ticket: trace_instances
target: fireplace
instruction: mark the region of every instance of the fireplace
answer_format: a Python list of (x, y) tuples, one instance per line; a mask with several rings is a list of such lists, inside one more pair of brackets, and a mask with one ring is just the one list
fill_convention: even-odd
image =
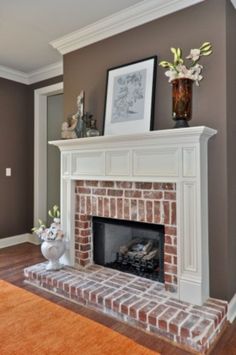
[[(93, 247), (91, 229), (92, 216), (114, 218), (147, 223), (164, 224), (165, 228), (164, 269), (164, 281), (166, 288), (175, 292), (175, 297), (183, 301), (192, 302), (201, 306), (209, 296), (209, 260), (208, 229), (207, 150), (209, 138), (217, 133), (214, 129), (202, 126), (173, 130), (163, 130), (131, 135), (97, 137), (50, 142), (61, 149), (61, 199), (62, 227), (66, 234), (67, 250), (62, 260), (64, 264), (76, 267), (86, 267), (94, 262), (92, 253)], [(138, 184), (152, 184), (151, 194), (156, 194), (156, 186), (172, 184), (175, 186), (175, 204), (166, 203), (164, 190), (164, 198), (150, 198), (149, 192), (144, 186), (141, 200), (125, 187), (121, 193), (118, 187), (121, 183), (132, 184), (134, 190), (138, 190)], [(107, 193), (103, 195), (103, 184), (115, 184), (113, 188), (105, 187)], [(158, 221), (160, 217), (167, 216), (168, 221)], [(96, 183), (88, 187), (87, 182)], [(162, 206), (159, 214), (158, 210), (158, 204)], [(79, 186), (80, 181), (84, 185)], [(86, 189), (92, 190), (86, 193)]]
[(124, 220), (105, 218), (95, 217), (92, 219), (93, 241), (93, 257), (95, 264), (101, 265), (139, 276), (149, 279), (158, 281), (164, 283), (164, 226), (148, 223), (144, 223)]

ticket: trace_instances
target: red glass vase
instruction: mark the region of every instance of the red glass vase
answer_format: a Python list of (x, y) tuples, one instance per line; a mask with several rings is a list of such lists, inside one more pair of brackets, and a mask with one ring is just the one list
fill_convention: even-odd
[(185, 78), (180, 78), (172, 81), (172, 117), (174, 121), (176, 121), (174, 128), (176, 128), (189, 127), (188, 122), (191, 118), (192, 114), (192, 86), (193, 82), (191, 79)]

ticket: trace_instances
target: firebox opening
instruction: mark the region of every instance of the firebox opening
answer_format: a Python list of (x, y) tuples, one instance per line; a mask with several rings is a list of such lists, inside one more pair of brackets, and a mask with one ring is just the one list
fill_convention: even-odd
[(93, 248), (94, 262), (97, 264), (112, 268), (118, 269), (118, 270), (161, 282), (164, 282), (164, 225), (146, 223), (99, 217), (93, 217)]

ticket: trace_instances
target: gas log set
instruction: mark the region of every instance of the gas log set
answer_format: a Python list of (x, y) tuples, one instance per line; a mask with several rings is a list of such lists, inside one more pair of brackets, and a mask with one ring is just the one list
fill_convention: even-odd
[(121, 246), (118, 251), (116, 255), (116, 259), (114, 262), (108, 263), (105, 266), (138, 275), (146, 278), (163, 282), (161, 272), (160, 273), (161, 264), (160, 260), (161, 256), (160, 249), (158, 245), (157, 241), (146, 239), (134, 238), (126, 244)]

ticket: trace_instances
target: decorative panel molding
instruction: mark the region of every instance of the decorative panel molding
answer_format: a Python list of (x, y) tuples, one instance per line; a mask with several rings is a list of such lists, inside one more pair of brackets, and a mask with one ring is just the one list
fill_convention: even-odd
[(128, 151), (113, 151), (109, 152), (106, 152), (106, 175), (111, 176), (126, 176), (130, 175), (130, 152)]
[(178, 148), (176, 147), (173, 148), (167, 147), (160, 149), (141, 149), (133, 151), (133, 176), (165, 176), (167, 177), (178, 176), (178, 167), (179, 163), (178, 158)]
[(186, 147), (182, 149), (183, 153), (183, 177), (194, 177), (196, 174), (196, 148), (194, 147)]
[(67, 176), (70, 175), (71, 169), (70, 159), (71, 157), (70, 153), (62, 153), (61, 156), (61, 172), (63, 176)]
[(184, 182), (183, 185), (183, 208), (185, 212), (185, 217), (183, 223), (183, 233), (182, 237), (183, 239), (182, 248), (181, 252), (183, 256), (182, 272), (184, 273), (187, 271), (198, 273), (197, 266), (197, 237), (196, 232), (197, 234), (197, 228), (196, 223), (197, 225), (196, 212), (196, 183)]
[(76, 153), (72, 153), (71, 158), (71, 162), (72, 166), (71, 175), (77, 176), (84, 175), (89, 175), (87, 176), (93, 175), (95, 176), (100, 175), (104, 175), (105, 168), (104, 159), (104, 153), (102, 152), (80, 152)]

